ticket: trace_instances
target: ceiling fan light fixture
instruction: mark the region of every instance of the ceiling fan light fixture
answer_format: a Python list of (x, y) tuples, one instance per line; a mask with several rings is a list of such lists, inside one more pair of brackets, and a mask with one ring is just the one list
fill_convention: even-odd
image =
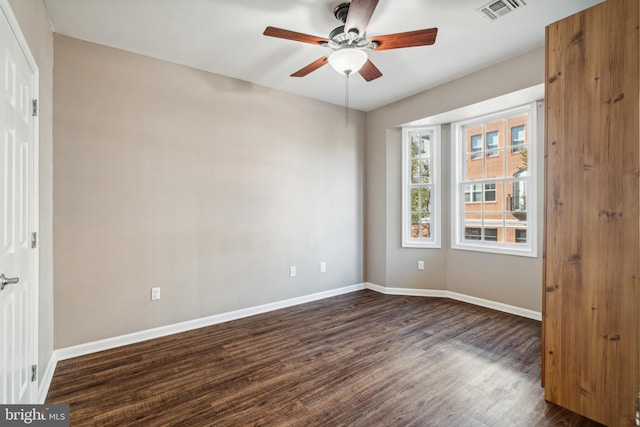
[(365, 51), (355, 48), (343, 48), (332, 53), (327, 60), (332, 67), (340, 74), (347, 75), (358, 72), (363, 65), (368, 61), (368, 57)]

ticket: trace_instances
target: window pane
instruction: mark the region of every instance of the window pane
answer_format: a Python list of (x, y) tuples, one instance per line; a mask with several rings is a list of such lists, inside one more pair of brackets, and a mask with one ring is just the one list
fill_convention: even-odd
[(403, 128), (403, 156), (403, 201), (402, 205), (403, 215), (402, 247), (440, 247), (440, 242), (436, 228), (434, 210), (435, 198), (438, 198), (438, 177), (433, 174), (438, 171), (434, 167), (440, 159), (434, 158), (438, 152), (438, 145), (439, 126), (418, 128)]
[(410, 192), (411, 196), (411, 227), (410, 234), (412, 238), (431, 238), (431, 216), (430, 212), (431, 206), (431, 189), (427, 187), (421, 187), (419, 188), (412, 188)]
[(430, 159), (426, 159), (421, 162), (420, 169), (420, 182), (426, 184), (428, 184), (430, 181), (431, 172)]
[(497, 242), (498, 240), (498, 229), (496, 228), (485, 228), (484, 231), (484, 240), (486, 241), (490, 241)]
[(472, 212), (465, 212), (464, 217), (464, 226), (467, 227), (480, 227), (482, 224), (482, 214), (480, 211), (476, 212), (470, 211)]
[(506, 213), (505, 220), (506, 218), (507, 225), (516, 226), (522, 226), (526, 225), (527, 218), (528, 216), (526, 212), (509, 212), (511, 213)]
[[(477, 240), (469, 245), (481, 251), (534, 255), (532, 242), (526, 238), (527, 227), (534, 218), (528, 216), (529, 202), (534, 202), (534, 194), (528, 194), (533, 172), (529, 168), (529, 144), (533, 144), (529, 136), (530, 115), (535, 114), (533, 103), (528, 106), (522, 107), (515, 113), (505, 113), (500, 116), (492, 115), (484, 119), (474, 119), (471, 125), (462, 123), (455, 125), (455, 135), (461, 136), (456, 142), (458, 157), (456, 166), (461, 173), (456, 178), (456, 195), (461, 211), (456, 214), (456, 232), (454, 244), (463, 247), (465, 241)], [(515, 248), (516, 243), (521, 244), (526, 243), (526, 248)], [(487, 241), (486, 248), (482, 243)]]
[(495, 202), (496, 200), (496, 185), (497, 184), (494, 183), (490, 184), (485, 184), (485, 191), (484, 198), (485, 202)]
[(411, 146), (411, 158), (419, 158), (417, 159), (430, 158), (431, 156), (431, 132), (410, 132)]
[(525, 176), (528, 172), (528, 148), (524, 146), (515, 151), (511, 151), (507, 158), (507, 167), (509, 176)]
[(470, 147), (471, 159), (478, 159), (482, 157), (482, 135), (472, 135), (470, 139)]
[(430, 188), (426, 187), (422, 187), (418, 188), (412, 188), (410, 192), (410, 210), (412, 214), (414, 213), (419, 215), (421, 219), (428, 220), (430, 219), (430, 206), (431, 192)]
[[(490, 187), (485, 189), (485, 199), (487, 202), (485, 209), (486, 211), (495, 212), (503, 212), (505, 209), (505, 201), (504, 192), (505, 184), (501, 183), (495, 183), (491, 184), (488, 184), (484, 187)], [(494, 197), (492, 193), (496, 194), (495, 195), (495, 201), (490, 202), (489, 198)]]
[(465, 163), (465, 176), (466, 180), (484, 179), (484, 162), (482, 157), (476, 158), (478, 159), (473, 159), (471, 155), (467, 155)]
[(486, 136), (487, 140), (486, 155), (487, 157), (496, 156), (498, 155), (499, 140), (498, 139), (498, 131), (491, 131), (493, 132), (488, 132)]
[(487, 226), (503, 226), (505, 218), (505, 214), (501, 212), (485, 212), (484, 215), (484, 225)]
[(525, 132), (525, 124), (517, 126), (511, 128), (511, 152), (516, 153), (520, 151), (524, 147), (526, 143)]
[(472, 186), (472, 202), (482, 202), (483, 198), (482, 191), (482, 185), (478, 184)]
[(411, 162), (411, 184), (424, 184), (429, 183), (430, 171), (430, 164), (428, 159), (412, 159)]
[(416, 238), (418, 237), (419, 223), (419, 215), (417, 214), (411, 214), (411, 230), (410, 234), (412, 238)]
[(496, 155), (489, 157), (485, 159), (485, 167), (484, 178), (504, 178), (506, 174), (505, 173), (505, 164), (504, 149), (495, 149)]
[(481, 240), (481, 228), (475, 228), (465, 227), (465, 240)]
[(410, 164), (411, 169), (410, 174), (410, 178), (411, 184), (418, 184), (420, 181), (420, 164), (419, 160), (415, 159), (411, 159)]
[(430, 223), (428, 222), (422, 222), (420, 225), (420, 237), (426, 239), (431, 237), (430, 228)]
[(465, 203), (478, 203), (482, 202), (482, 188), (483, 188), (482, 184), (474, 184), (470, 185), (466, 185), (464, 188), (465, 199)]
[(507, 211), (516, 212), (522, 212), (526, 211), (527, 203), (527, 185), (526, 181), (514, 181), (506, 184), (506, 193), (507, 191), (506, 201)]
[(427, 239), (431, 237), (431, 226), (430, 222), (422, 222), (416, 221), (418, 222), (412, 222), (411, 227), (411, 234), (410, 232), (412, 238), (422, 238)]
[(410, 179), (412, 184), (428, 183), (430, 179), (431, 145), (431, 137), (432, 133), (429, 131), (423, 131), (421, 132), (413, 132), (409, 134), (411, 142), (410, 155)]
[(418, 159), (423, 152), (423, 146), (422, 142), (418, 137), (417, 135), (413, 134), (411, 136), (411, 159)]

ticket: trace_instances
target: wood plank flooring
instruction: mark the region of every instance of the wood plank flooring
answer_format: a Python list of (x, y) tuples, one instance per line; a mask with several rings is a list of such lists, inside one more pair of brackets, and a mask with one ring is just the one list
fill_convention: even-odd
[(600, 425), (545, 401), (540, 383), (540, 323), (535, 321), (451, 300), (383, 295), (370, 291), (362, 291), (68, 360), (58, 363), (46, 403), (67, 403), (71, 404), (71, 426), (462, 426), (596, 426)]

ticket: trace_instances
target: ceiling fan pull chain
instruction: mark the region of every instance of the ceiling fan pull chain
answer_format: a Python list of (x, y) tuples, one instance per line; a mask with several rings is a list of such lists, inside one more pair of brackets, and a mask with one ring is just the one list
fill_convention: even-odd
[(345, 73), (345, 128), (347, 128), (349, 124), (349, 77), (351, 73), (348, 71), (346, 72)]

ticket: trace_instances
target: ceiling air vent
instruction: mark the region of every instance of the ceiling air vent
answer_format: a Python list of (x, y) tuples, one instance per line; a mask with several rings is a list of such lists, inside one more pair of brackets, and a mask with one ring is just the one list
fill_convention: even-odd
[(521, 7), (526, 5), (525, 0), (495, 0), (476, 10), (482, 15), (482, 16), (491, 21), (494, 21), (510, 12), (511, 12)]

